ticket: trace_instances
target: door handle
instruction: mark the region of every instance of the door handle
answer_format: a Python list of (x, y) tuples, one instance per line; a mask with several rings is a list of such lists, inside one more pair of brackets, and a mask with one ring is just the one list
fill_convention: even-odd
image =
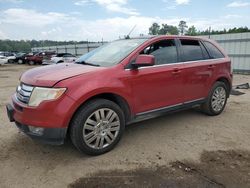
[(215, 65), (210, 65), (209, 64), (208, 69), (212, 69), (216, 67)]
[(172, 72), (172, 74), (177, 74), (181, 73), (181, 70), (178, 68), (174, 68)]

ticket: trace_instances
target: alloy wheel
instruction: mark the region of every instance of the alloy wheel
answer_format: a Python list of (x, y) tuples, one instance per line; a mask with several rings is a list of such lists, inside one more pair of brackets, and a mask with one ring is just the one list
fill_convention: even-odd
[(85, 143), (90, 147), (96, 149), (101, 149), (105, 148), (113, 143), (118, 135), (120, 128), (120, 121), (119, 117), (116, 112), (111, 109), (107, 108), (101, 108), (92, 113), (87, 119), (83, 127), (83, 138)]
[(216, 112), (218, 112), (222, 110), (225, 104), (226, 100), (226, 91), (224, 87), (218, 87), (214, 90), (211, 101), (212, 107), (212, 109)]

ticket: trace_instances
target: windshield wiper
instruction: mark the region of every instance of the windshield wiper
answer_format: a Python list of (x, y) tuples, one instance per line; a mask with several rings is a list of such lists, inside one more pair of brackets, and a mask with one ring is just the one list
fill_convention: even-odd
[(77, 64), (81, 64), (86, 65), (95, 66), (99, 67), (101, 65), (97, 64), (90, 63), (83, 61), (79, 61), (81, 62), (76, 62)]

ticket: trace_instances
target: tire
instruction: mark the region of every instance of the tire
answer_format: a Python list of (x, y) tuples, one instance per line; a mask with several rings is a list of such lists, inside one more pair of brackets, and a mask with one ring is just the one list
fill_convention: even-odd
[(9, 59), (8, 62), (9, 64), (14, 63), (12, 62), (14, 61)]
[(104, 99), (96, 99), (90, 101), (85, 104), (77, 111), (72, 120), (70, 126), (70, 136), (73, 143), (76, 148), (80, 151), (86, 154), (91, 155), (98, 155), (106, 153), (114, 148), (121, 138), (124, 131), (125, 125), (125, 121), (124, 114), (120, 107), (115, 103), (111, 101)]
[(55, 64), (59, 64), (65, 62), (63, 61), (59, 61)]
[(35, 65), (35, 62), (33, 61), (29, 61), (28, 64), (31, 65)]
[(213, 86), (205, 103), (201, 105), (201, 108), (204, 113), (211, 116), (215, 116), (221, 114), (223, 111), (226, 105), (228, 96), (229, 96), (229, 90), (224, 82), (217, 81)]
[(24, 63), (22, 59), (20, 59), (16, 62), (18, 62), (18, 64), (23, 64)]

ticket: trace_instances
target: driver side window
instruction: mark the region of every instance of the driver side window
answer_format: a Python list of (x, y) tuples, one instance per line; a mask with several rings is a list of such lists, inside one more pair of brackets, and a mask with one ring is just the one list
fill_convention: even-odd
[(157, 42), (145, 48), (140, 54), (144, 54), (153, 55), (155, 58), (155, 63), (156, 65), (167, 64), (176, 63), (178, 60), (177, 55), (177, 51), (176, 47), (175, 42), (174, 40), (163, 40), (158, 42)]

